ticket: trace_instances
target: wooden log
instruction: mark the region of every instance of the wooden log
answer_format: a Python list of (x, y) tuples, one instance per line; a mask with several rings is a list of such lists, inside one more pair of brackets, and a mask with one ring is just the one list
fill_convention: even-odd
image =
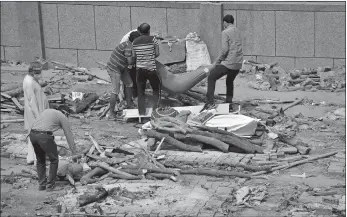
[(7, 104), (5, 103), (1, 103), (1, 107), (3, 108), (10, 109), (16, 109), (16, 106)]
[(334, 152), (332, 152), (320, 155), (313, 157), (308, 158), (303, 160), (298, 161), (288, 164), (276, 167), (273, 168), (268, 171), (262, 171), (251, 174), (254, 176), (265, 174), (269, 172), (278, 171), (276, 170), (286, 169), (299, 165), (306, 163), (323, 158), (329, 157), (338, 153), (340, 152), (336, 151)]
[[(259, 146), (255, 145), (248, 141), (240, 137), (239, 137), (232, 133), (227, 131), (221, 130), (217, 128), (205, 126), (197, 126), (197, 128), (202, 129), (208, 131), (203, 131), (197, 130), (192, 133), (202, 135), (213, 137), (230, 145), (232, 145), (243, 150), (247, 153), (263, 153), (263, 148)], [(209, 133), (212, 132), (214, 133)]]
[(76, 67), (67, 66), (66, 64), (55, 61), (51, 61), (52, 63), (63, 66), (66, 68), (74, 70), (78, 72), (81, 72), (87, 74), (100, 80), (107, 81), (105, 82), (111, 83), (111, 81), (107, 80), (92, 74), (85, 70), (82, 70)]
[(91, 94), (85, 98), (75, 106), (73, 106), (72, 110), (74, 113), (78, 113), (82, 112), (91, 104), (96, 101), (99, 97), (96, 93), (93, 93)]
[(1, 120), (0, 122), (3, 123), (19, 123), (24, 122), (24, 119), (13, 119), (11, 120)]
[(15, 110), (11, 109), (5, 109), (1, 108), (1, 112), (15, 112)]
[(92, 180), (94, 176), (101, 176), (106, 174), (107, 172), (108, 171), (104, 169), (99, 167), (95, 167), (95, 168), (88, 172), (88, 173), (81, 177), (80, 182), (83, 186), (84, 185), (88, 184), (93, 183), (93, 180)]
[(92, 135), (89, 134), (89, 137), (95, 147), (101, 155), (104, 155), (105, 150), (104, 152), (103, 147), (102, 149)]
[(309, 153), (311, 150), (312, 149), (308, 147), (307, 148), (308, 144), (303, 142), (302, 141), (295, 138), (288, 139), (284, 136), (280, 134), (278, 134), (279, 139), (280, 141), (297, 148), (298, 152), (302, 155), (304, 155), (309, 154)]
[(153, 177), (157, 179), (170, 179), (176, 182), (177, 182), (177, 179), (173, 176), (168, 174), (154, 173), (146, 173), (148, 174), (145, 174)]
[(128, 157), (124, 158), (111, 158), (96, 156), (98, 155), (87, 154), (88, 157), (93, 159), (96, 160), (104, 162), (110, 165), (113, 165), (121, 163), (126, 161), (132, 158)]
[(126, 176), (130, 178), (130, 177), (134, 177), (134, 176), (125, 172), (123, 172), (117, 169), (112, 167), (108, 164), (104, 162), (93, 162), (89, 164), (91, 165), (90, 166), (100, 167), (110, 172), (124, 176)]
[[(303, 78), (304, 79), (299, 78), (298, 79), (294, 79), (293, 81), (293, 79), (289, 79), (288, 82), (294, 84), (296, 84), (304, 82), (306, 79), (305, 77), (305, 79)], [(310, 79), (316, 82), (320, 82), (320, 78), (312, 78)]]
[(108, 192), (103, 188), (99, 188), (97, 193), (94, 195), (83, 195), (79, 196), (77, 202), (78, 200), (79, 206), (80, 207), (82, 207), (91, 203), (96, 202), (105, 198), (108, 196)]
[(16, 106), (19, 110), (24, 111), (24, 109), (22, 105), (20, 104), (16, 98), (12, 97), (11, 99)]
[(11, 96), (5, 93), (1, 92), (1, 96), (9, 100), (13, 99), (12, 98)]
[(252, 176), (253, 175), (237, 172), (231, 172), (222, 170), (202, 168), (195, 168), (193, 169), (188, 169), (180, 170), (180, 173), (183, 174), (190, 174), (199, 175), (216, 176), (233, 176), (245, 178), (251, 178)]
[(202, 152), (202, 150), (200, 147), (194, 146), (190, 146), (183, 143), (179, 141), (168, 135), (154, 131), (155, 130), (143, 130), (143, 132), (147, 137), (154, 138), (158, 140), (160, 140), (164, 137), (165, 137), (165, 141), (171, 145), (175, 146), (176, 147), (181, 150), (193, 152)]
[[(225, 153), (227, 153), (229, 148), (229, 145), (219, 140), (212, 137), (201, 135), (192, 134), (188, 134), (184, 136), (186, 137), (195, 140), (199, 142), (213, 146)], [(185, 135), (178, 135), (176, 134), (174, 136), (176, 139), (183, 138), (181, 137)]]
[(166, 124), (163, 122), (155, 121), (151, 120), (150, 122), (153, 128), (157, 130), (163, 131), (171, 133), (179, 132), (185, 134), (186, 132), (185, 130), (177, 126), (178, 125), (171, 124), (168, 122), (166, 122)]
[(131, 177), (126, 176), (112, 173), (111, 173), (107, 176), (110, 177), (117, 179), (121, 179), (132, 180), (141, 180), (142, 178), (142, 176), (137, 175), (137, 176), (135, 175)]

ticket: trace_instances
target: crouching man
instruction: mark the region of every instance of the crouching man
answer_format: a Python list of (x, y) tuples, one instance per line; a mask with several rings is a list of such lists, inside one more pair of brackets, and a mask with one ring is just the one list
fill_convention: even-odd
[(133, 108), (132, 96), (132, 92), (133, 92), (132, 88), (133, 84), (132, 79), (129, 72), (128, 65), (133, 64), (133, 52), (132, 43), (134, 39), (140, 36), (140, 32), (135, 31), (130, 33), (129, 40), (124, 42), (117, 46), (111, 55), (109, 62), (107, 64), (107, 70), (110, 76), (113, 87), (113, 91), (111, 96), (110, 105), (110, 114), (109, 119), (116, 119), (116, 114), (114, 111), (118, 98), (118, 95), (120, 91), (120, 80), (122, 80), (125, 86), (125, 96), (128, 108)]
[[(37, 170), (39, 182), (39, 189), (40, 191), (44, 190), (51, 191), (55, 188), (55, 182), (57, 174), (59, 160), (58, 155), (57, 145), (54, 140), (53, 132), (54, 132), (60, 129), (63, 129), (65, 136), (73, 156), (76, 155), (76, 149), (74, 141), (72, 132), (69, 125), (67, 117), (61, 112), (57, 110), (53, 109), (46, 109), (37, 117), (31, 128), (29, 136), (35, 152), (37, 160)], [(50, 163), (50, 167), (49, 171), (48, 180), (46, 177), (46, 155), (48, 156)]]

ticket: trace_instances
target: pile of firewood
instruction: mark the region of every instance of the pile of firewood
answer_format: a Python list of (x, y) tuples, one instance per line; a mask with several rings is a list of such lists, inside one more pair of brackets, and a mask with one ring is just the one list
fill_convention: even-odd
[(150, 122), (153, 129), (144, 129), (143, 132), (147, 137), (156, 139), (158, 142), (164, 137), (166, 143), (180, 150), (196, 152), (202, 152), (202, 148), (204, 144), (211, 146), (223, 152), (236, 151), (246, 153), (263, 153), (263, 149), (259, 146), (254, 144), (247, 140), (229, 132), (215, 128), (204, 126), (193, 126), (186, 123), (187, 117), (190, 114), (186, 112), (181, 112), (176, 118), (170, 117), (164, 117), (153, 120)]

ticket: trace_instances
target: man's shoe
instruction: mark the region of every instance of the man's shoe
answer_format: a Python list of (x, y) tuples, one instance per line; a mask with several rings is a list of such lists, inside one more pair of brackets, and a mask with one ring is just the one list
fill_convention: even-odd
[(200, 113), (206, 110), (210, 110), (216, 107), (215, 103), (213, 102), (209, 102), (207, 103), (206, 103), (200, 112)]
[(39, 186), (39, 191), (43, 191), (46, 190), (46, 186)]
[(52, 186), (50, 186), (46, 188), (46, 190), (47, 192), (60, 191), (64, 189), (65, 188), (59, 187), (58, 188), (55, 184)]

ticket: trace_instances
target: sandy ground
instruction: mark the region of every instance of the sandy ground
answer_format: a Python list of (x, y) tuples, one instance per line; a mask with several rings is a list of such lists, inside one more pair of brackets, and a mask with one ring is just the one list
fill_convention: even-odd
[[(239, 209), (225, 205), (229, 211), (228, 216), (281, 216), (290, 209), (290, 205), (279, 207), (284, 202), (292, 199), (296, 201), (305, 186), (324, 189), (328, 188), (334, 185), (345, 183), (345, 176), (327, 174), (327, 168), (332, 159), (326, 158), (286, 170), (277, 174), (270, 174), (267, 180), (253, 179), (245, 181), (242, 186), (267, 185), (268, 196), (265, 202), (255, 208), (245, 208)], [(58, 203), (56, 199), (72, 189), (66, 185), (64, 191), (50, 193), (38, 191), (37, 181), (25, 177), (13, 184), (1, 183), (1, 216), (34, 216), (38, 213), (56, 213)], [(260, 98), (288, 100), (305, 97), (316, 102), (326, 102), (322, 105), (300, 105), (287, 110), (287, 115), (300, 112), (306, 117), (318, 118), (329, 112), (345, 106), (346, 93), (321, 92), (305, 92), (301, 91), (289, 92), (256, 91), (245, 86), (245, 78), (238, 76), (235, 82), (235, 100), (240, 100)], [(315, 155), (337, 150), (345, 153), (345, 120), (315, 123), (317, 125), (321, 124), (326, 126), (326, 130), (320, 132), (318, 125), (312, 130), (308, 129), (298, 132), (297, 136), (309, 144), (312, 149), (310, 154)], [(140, 138), (137, 132), (139, 124), (135, 122), (130, 123), (114, 122), (92, 118), (90, 123), (82, 123), (79, 119), (70, 118), (72, 129), (76, 138), (83, 138), (87, 130), (98, 140), (105, 142), (115, 142), (106, 135), (120, 135), (128, 137), (123, 142), (129, 142)], [(8, 175), (13, 171), (20, 172), (22, 168), (27, 167), (25, 159), (15, 159), (1, 158), (1, 176)], [(93, 85), (76, 85), (72, 90), (79, 91), (96, 89), (98, 93), (108, 90), (109, 86), (95, 84)], [(22, 72), (16, 75), (4, 72), (1, 76), (3, 82), (21, 82), (23, 78)], [(23, 124), (11, 124), (8, 128), (2, 129), (0, 133), (24, 133)], [(184, 187), (182, 182), (172, 187), (175, 192), (179, 191), (186, 192), (193, 188), (194, 177), (188, 182), (184, 184), (188, 185)], [(216, 93), (225, 93), (225, 80), (221, 78)], [(196, 194), (190, 195), (190, 197), (202, 198), (209, 194), (198, 189)], [(290, 174), (300, 174), (304, 172), (312, 176), (304, 179), (290, 176)], [(169, 198), (173, 191), (161, 191), (161, 194)], [(337, 188), (338, 195), (345, 195), (345, 188)], [(233, 184), (239, 180), (230, 178), (223, 181)], [(187, 200), (177, 196), (176, 200), (183, 202)]]

